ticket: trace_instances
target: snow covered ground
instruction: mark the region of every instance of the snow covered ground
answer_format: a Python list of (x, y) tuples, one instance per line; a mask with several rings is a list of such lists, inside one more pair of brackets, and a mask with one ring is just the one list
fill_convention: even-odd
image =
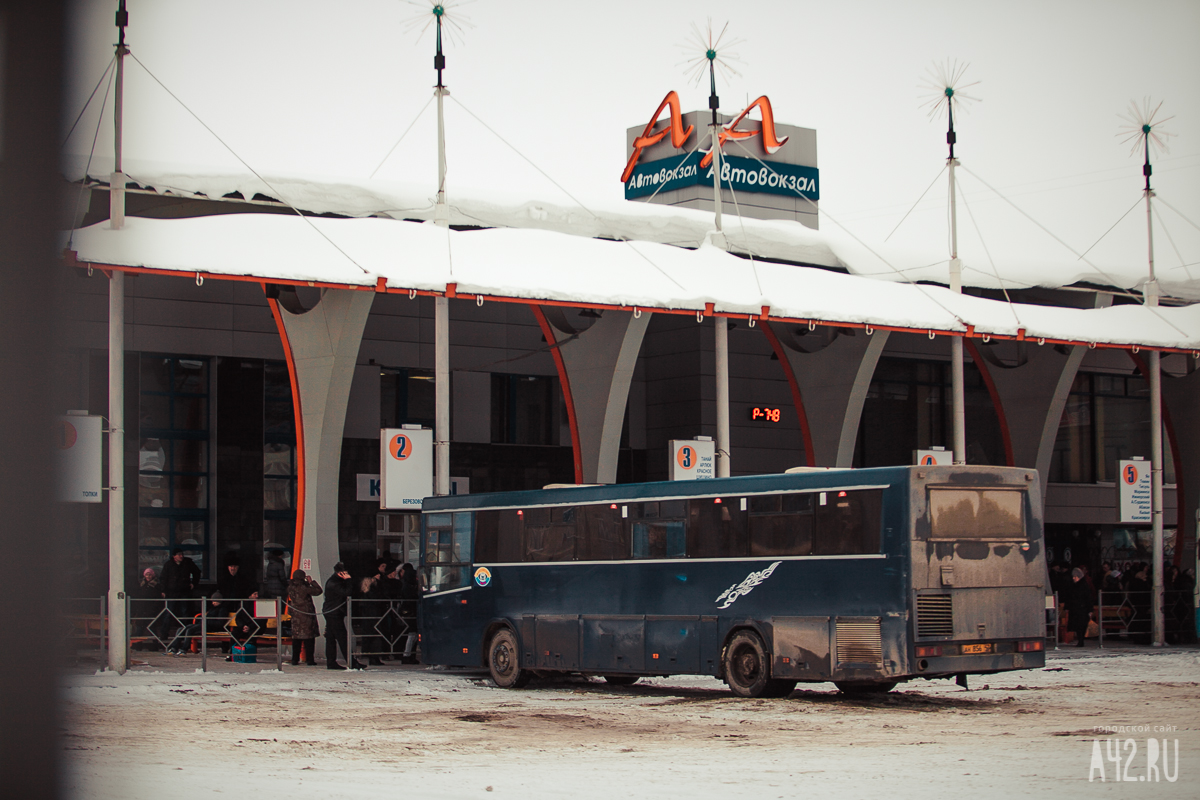
[[(353, 673), (301, 667), (217, 663), (209, 674), (195, 672), (199, 659), (155, 656), (126, 674), (76, 674), (65, 678), (67, 722), (64, 737), (69, 797), (156, 800), (219, 796), (355, 798), (653, 798), (932, 797), (1197, 797), (1200, 790), (1200, 649), (1052, 651), (1045, 669), (974, 678), (968, 692), (947, 681), (914, 681), (883, 697), (842, 697), (828, 684), (801, 685), (787, 700), (735, 699), (717, 680), (695, 677), (647, 680), (628, 688), (612, 688), (595, 678), (535, 682), (524, 690), (498, 690), (481, 674), (454, 674), (398, 665)], [(1148, 738), (1159, 739), (1158, 774), (1147, 768)], [(1092, 763), (1098, 740), (1106, 780)], [(1114, 781), (1118, 760), (1125, 782)]]

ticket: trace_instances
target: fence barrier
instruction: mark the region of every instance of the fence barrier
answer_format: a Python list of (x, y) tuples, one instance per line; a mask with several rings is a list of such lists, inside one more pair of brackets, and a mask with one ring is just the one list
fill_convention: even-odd
[[(291, 636), (292, 613), (309, 613), (292, 608), (285, 599), (239, 598), (126, 598), (127, 635), (111, 636), (106, 596), (95, 598), (71, 598), (62, 600), (58, 611), (65, 648), (78, 661), (84, 652), (95, 651), (102, 666), (108, 663), (108, 647), (125, 647), (125, 664), (131, 664), (131, 652), (140, 650), (199, 655), (201, 670), (207, 672), (210, 649), (219, 648), (226, 660), (257, 659), (257, 650), (274, 647), (275, 668), (282, 670), (285, 646), (301, 647)], [(352, 654), (350, 667), (361, 657), (371, 664), (382, 664), (385, 657), (416, 664), (417, 629), (416, 600), (348, 599), (344, 605), (330, 611), (329, 615), (343, 617), (346, 631), (345, 652)], [(246, 653), (247, 645), (254, 645), (254, 653)], [(319, 619), (327, 613), (323, 610), (316, 612)], [(328, 624), (319, 626), (323, 633)]]
[[(1149, 643), (1152, 636), (1152, 591), (1100, 591), (1098, 595), (1098, 620), (1100, 647), (1104, 647), (1105, 638), (1116, 639), (1138, 643)], [(1180, 590), (1168, 590), (1163, 592), (1163, 612), (1164, 634), (1169, 644), (1189, 643), (1194, 637), (1194, 599), (1192, 591)]]

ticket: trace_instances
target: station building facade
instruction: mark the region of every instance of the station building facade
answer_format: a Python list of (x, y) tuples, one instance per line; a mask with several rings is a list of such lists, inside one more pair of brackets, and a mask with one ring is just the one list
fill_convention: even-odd
[[(333, 304), (340, 290), (129, 272), (126, 287), (125, 456), (126, 583), (133, 586), (144, 567), (159, 567), (176, 546), (192, 555), (209, 581), (230, 554), (258, 570), (271, 549), (293, 557), (302, 474), (288, 349), (272, 301), (297, 320)], [(666, 480), (669, 440), (715, 434), (714, 338), (711, 319), (689, 315), (558, 306), (546, 304), (449, 299), (451, 473), (468, 492), (530, 489), (553, 483)], [(729, 332), (732, 475), (778, 472), (797, 465), (861, 467), (911, 463), (916, 448), (950, 447), (949, 348), (947, 338), (864, 328), (736, 321)], [(967, 461), (1041, 468), (1045, 493), (1048, 548), (1052, 559), (1096, 566), (1102, 558), (1149, 560), (1149, 529), (1116, 522), (1116, 459), (1150, 454), (1149, 397), (1143, 362), (1129, 351), (1019, 342), (975, 342), (970, 345), (966, 373)], [(350, 348), (343, 428), (324, 432), (323, 470), (335, 472), (333, 504), (338, 558), (363, 575), (378, 556), (417, 560), (416, 513), (384, 510), (361, 491), (379, 471), (379, 429), (409, 424), (432, 427), (434, 416), (434, 299), (427, 296), (360, 292), (361, 342)], [(1193, 419), (1200, 393), (1195, 361), (1183, 353), (1163, 357), (1167, 434), (1165, 526), (1168, 559), (1193, 564), (1195, 502), (1176, 487), (1194, 485), (1200, 464), (1200, 431)], [(101, 271), (63, 265), (70, 329), (63, 365), (70, 407), (102, 415), (107, 411), (107, 281)], [(102, 504), (76, 507), (70, 550), (80, 592), (101, 593), (107, 585), (107, 512)], [(618, 437), (610, 419), (603, 447), (571, 428), (566, 397), (580, 408), (603, 401), (614, 369), (628, 371)], [(131, 194), (129, 215), (170, 217), (264, 211), (238, 202), (178, 201)], [(1019, 291), (1018, 302), (1091, 307), (1112, 302), (1113, 294), (1072, 289)], [(95, 190), (88, 225), (104, 217), (107, 193)]]

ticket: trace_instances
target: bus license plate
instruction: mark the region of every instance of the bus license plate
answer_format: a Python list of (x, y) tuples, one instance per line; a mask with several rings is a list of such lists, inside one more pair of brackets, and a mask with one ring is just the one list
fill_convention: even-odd
[(993, 646), (990, 642), (985, 644), (968, 644), (962, 645), (961, 652), (963, 654), (987, 654), (993, 652)]

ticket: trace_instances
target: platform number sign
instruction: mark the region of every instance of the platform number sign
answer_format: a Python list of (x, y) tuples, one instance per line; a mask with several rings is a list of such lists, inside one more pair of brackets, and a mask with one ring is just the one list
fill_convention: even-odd
[(695, 448), (691, 445), (685, 445), (679, 448), (677, 459), (680, 468), (687, 470), (694, 468), (697, 459)]
[(914, 451), (914, 464), (921, 466), (929, 466), (948, 465), (952, 464), (953, 458), (953, 452), (942, 449), (919, 449)]
[(382, 429), (380, 435), (380, 507), (384, 509), (407, 508), (419, 510), (423, 498), (433, 494), (433, 445), (432, 430), (413, 428)]
[(1117, 499), (1117, 507), (1120, 523), (1152, 523), (1151, 462), (1143, 460), (1122, 460), (1118, 462)]
[(710, 440), (699, 439), (697, 440), (671, 440), (670, 445), (671, 460), (669, 466), (670, 480), (685, 480), (710, 479), (715, 477), (715, 452), (714, 443)]
[(53, 429), (52, 450), (54, 457), (56, 499), (66, 502), (99, 503), (103, 502), (102, 471), (102, 417), (95, 415), (72, 414), (57, 418)]

